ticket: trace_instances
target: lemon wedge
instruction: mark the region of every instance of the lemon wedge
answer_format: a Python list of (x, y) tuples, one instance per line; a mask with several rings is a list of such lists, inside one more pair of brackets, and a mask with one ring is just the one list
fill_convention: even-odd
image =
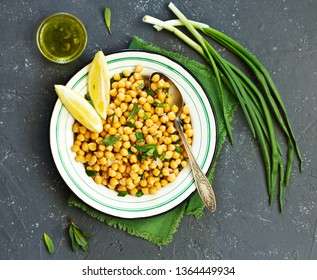
[(102, 51), (98, 51), (95, 55), (93, 60), (90, 65), (88, 76), (88, 92), (91, 99), (98, 114), (105, 120), (107, 116), (107, 111), (110, 100), (110, 81), (107, 64), (106, 57)]
[(97, 132), (99, 133), (103, 130), (102, 120), (101, 118), (91, 104), (87, 100), (74, 90), (66, 86), (62, 85), (55, 85), (55, 90), (60, 100), (65, 107), (72, 116), (89, 130), (93, 132)]

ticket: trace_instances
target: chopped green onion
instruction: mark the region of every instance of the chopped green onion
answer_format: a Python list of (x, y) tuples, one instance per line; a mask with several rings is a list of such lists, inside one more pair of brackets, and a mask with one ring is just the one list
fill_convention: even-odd
[[(279, 200), (281, 212), (284, 208), (283, 204), (284, 186), (288, 185), (291, 172), (294, 149), (296, 152), (302, 170), (302, 160), (298, 145), (294, 136), (286, 110), (279, 93), (273, 81), (268, 72), (260, 62), (249, 52), (241, 45), (226, 35), (212, 28), (205, 24), (189, 20), (177, 9), (172, 2), (168, 6), (180, 20), (163, 21), (149, 16), (144, 16), (143, 21), (154, 25), (157, 30), (165, 29), (173, 33), (185, 42), (200, 54), (207, 62), (214, 71), (218, 85), (220, 101), (222, 105), (225, 125), (227, 130), (229, 139), (233, 143), (231, 128), (225, 106), (223, 96), (223, 85), (225, 85), (234, 96), (238, 99), (252, 134), (259, 142), (265, 167), (270, 204), (272, 204), (276, 192), (277, 178), (280, 177), (280, 200)], [(199, 32), (200, 32), (221, 44), (236, 55), (250, 67), (261, 86), (261, 90), (240, 70), (235, 66), (220, 56), (219, 54)], [(286, 136), (287, 140), (288, 149), (286, 170), (284, 170), (283, 155), (281, 147), (276, 134), (274, 126), (277, 123)], [(175, 27), (184, 25), (197, 41), (193, 40)], [(157, 106), (160, 104), (153, 104)]]

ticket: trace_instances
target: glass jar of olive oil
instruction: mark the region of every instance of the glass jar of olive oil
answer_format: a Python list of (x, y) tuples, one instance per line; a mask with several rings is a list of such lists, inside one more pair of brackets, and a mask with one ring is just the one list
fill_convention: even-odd
[(67, 13), (57, 13), (46, 18), (41, 24), (38, 29), (36, 37), (37, 37), (37, 44), (40, 51), (43, 55), (45, 57), (51, 61), (62, 64), (68, 63), (79, 57), (83, 52), (87, 43), (87, 32), (82, 22), (76, 17)]

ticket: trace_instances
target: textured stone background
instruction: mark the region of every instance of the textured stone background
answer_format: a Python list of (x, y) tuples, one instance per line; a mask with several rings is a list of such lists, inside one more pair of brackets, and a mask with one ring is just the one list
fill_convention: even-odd
[[(218, 200), (218, 210), (215, 214), (207, 213), (199, 220), (189, 217), (184, 217), (172, 243), (161, 250), (148, 242), (107, 226), (84, 214), (80, 210), (67, 205), (67, 198), (71, 192), (58, 173), (51, 155), (49, 143), (49, 126), (52, 110), (57, 98), (52, 86), (56, 83), (65, 84), (76, 72), (90, 62), (95, 52), (101, 49), (106, 53), (129, 47), (132, 35), (137, 35), (168, 50), (202, 61), (196, 53), (169, 33), (165, 32), (158, 33), (140, 20), (146, 13), (164, 19), (173, 18), (167, 7), (168, 1), (135, 0), (131, 1), (77, 0), (0, 0), (0, 71), (0, 105), (0, 259), (217, 259), (317, 259), (317, 223), (316, 194), (317, 172), (316, 157), (317, 103), (316, 99), (317, 77), (317, 0), (268, 0), (264, 1), (242, 0), (185, 1), (175, 0), (175, 4), (190, 18), (207, 23), (235, 38), (257, 56), (269, 70), (281, 93), (302, 152), (304, 161), (302, 174), (300, 174), (295, 160), (290, 187), (285, 191), (286, 210), (284, 215), (279, 213), (277, 202), (270, 208), (268, 204), (262, 163), (258, 145), (251, 137), (240, 110), (236, 114), (233, 124), (235, 144), (225, 143), (216, 169), (214, 185)], [(36, 29), (46, 16), (61, 11), (71, 13), (79, 17), (85, 24), (89, 38), (86, 50), (78, 60), (68, 65), (56, 65), (44, 59), (38, 51), (35, 40)], [(66, 229), (68, 215), (95, 235), (90, 240), (90, 253), (79, 251), (75, 253), (71, 250)], [(42, 240), (43, 232), (50, 233), (56, 245), (56, 253), (53, 257), (47, 253)], [(103, 19), (103, 11), (106, 6), (112, 7), (112, 37), (107, 33)], [(219, 50), (227, 57), (227, 53)]]

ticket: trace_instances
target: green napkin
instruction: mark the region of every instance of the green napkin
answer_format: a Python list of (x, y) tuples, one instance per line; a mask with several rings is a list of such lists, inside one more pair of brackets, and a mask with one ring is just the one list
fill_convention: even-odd
[[(69, 205), (79, 207), (93, 217), (111, 226), (127, 232), (128, 233), (145, 239), (161, 247), (172, 241), (173, 235), (176, 231), (181, 220), (184, 215), (193, 215), (198, 219), (203, 215), (205, 207), (197, 192), (189, 198), (189, 199), (173, 209), (165, 213), (153, 217), (138, 219), (126, 219), (114, 217), (95, 210), (83, 202), (74, 195), (71, 195), (68, 201)], [(214, 74), (209, 67), (187, 58), (179, 54), (166, 51), (137, 37), (133, 37), (132, 41), (130, 45), (130, 49), (139, 49), (159, 53), (176, 61), (191, 71), (191, 72), (200, 82), (204, 87), (211, 99), (214, 106), (218, 128), (218, 139), (216, 153), (217, 158), (222, 146), (226, 138), (226, 131), (224, 123), (223, 115), (219, 100), (219, 96), (216, 81)], [(225, 97), (226, 110), (230, 121), (233, 119), (234, 112), (237, 106), (236, 102), (226, 90)], [(207, 177), (212, 181), (216, 164), (214, 163)], [(217, 193), (217, 189), (214, 191)]]

